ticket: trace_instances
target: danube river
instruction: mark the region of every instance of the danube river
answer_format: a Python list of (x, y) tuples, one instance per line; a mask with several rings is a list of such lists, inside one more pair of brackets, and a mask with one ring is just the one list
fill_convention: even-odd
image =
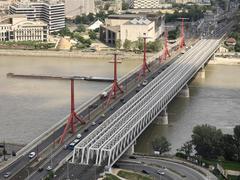
[[(0, 56), (0, 141), (5, 140), (8, 142), (24, 144), (32, 140), (68, 114), (69, 110), (70, 85), (68, 81), (52, 80), (21, 79), (6, 78), (6, 73), (10, 72), (24, 74), (85, 75), (112, 77), (112, 65), (106, 60), (80, 60), (76, 58), (19, 57), (4, 56)], [(182, 143), (190, 139), (192, 129), (195, 125), (207, 123), (214, 125), (226, 132), (231, 132), (233, 127), (240, 123), (240, 66), (209, 65), (206, 70), (206, 80), (195, 79), (190, 86), (191, 98), (177, 98), (168, 106), (169, 122), (169, 126), (160, 126), (153, 123), (140, 137), (135, 148), (137, 152), (152, 153), (151, 142), (156, 136), (166, 136), (171, 143), (173, 150), (180, 147)], [(79, 106), (108, 86), (110, 83), (102, 83), (77, 81), (75, 89), (76, 102), (76, 106)], [(139, 60), (123, 61), (119, 66), (119, 76), (122, 76), (133, 69), (142, 62), (140, 58)]]

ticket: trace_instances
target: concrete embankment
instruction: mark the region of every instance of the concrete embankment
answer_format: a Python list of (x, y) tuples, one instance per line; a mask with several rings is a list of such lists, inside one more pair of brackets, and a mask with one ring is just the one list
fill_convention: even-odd
[[(111, 60), (113, 57), (114, 56), (110, 53), (113, 53), (113, 51), (102, 51), (92, 52), (72, 51), (73, 52), (67, 51), (50, 51), (44, 50), (46, 51), (40, 50), (22, 50), (0, 49), (0, 56), (26, 56), (45, 57), (68, 57), (72, 58), (91, 59), (100, 59), (98, 60), (104, 59)], [(137, 54), (133, 52), (123, 52), (124, 58), (125, 59), (142, 59), (142, 52), (141, 54)], [(148, 53), (148, 55), (150, 58), (153, 54)]]
[(219, 57), (215, 57), (214, 60), (209, 61), (208, 65), (209, 64), (222, 65), (240, 65), (240, 58), (229, 58)]

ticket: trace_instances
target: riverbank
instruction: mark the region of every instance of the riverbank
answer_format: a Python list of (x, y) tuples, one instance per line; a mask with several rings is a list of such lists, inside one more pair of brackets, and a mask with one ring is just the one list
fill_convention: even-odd
[[(52, 51), (32, 50), (4, 50), (0, 49), (0, 56), (25, 56), (44, 57), (59, 57), (72, 58), (91, 59), (96, 59), (103, 60), (101, 59), (110, 60), (114, 57), (113, 56), (111, 53), (113, 53), (113, 51), (102, 51), (92, 52), (72, 51), (73, 52), (67, 51)], [(119, 52), (122, 53), (122, 54), (120, 58), (123, 58), (129, 60), (133, 59), (134, 60), (138, 59), (142, 59), (143, 55), (142, 53), (138, 54), (137, 54), (133, 52)], [(149, 58), (150, 57), (154, 54), (151, 53), (148, 53)]]
[(240, 58), (233, 58), (227, 57), (229, 58), (219, 57), (215, 57), (214, 60), (209, 61), (208, 65), (209, 64), (218, 65), (240, 65)]

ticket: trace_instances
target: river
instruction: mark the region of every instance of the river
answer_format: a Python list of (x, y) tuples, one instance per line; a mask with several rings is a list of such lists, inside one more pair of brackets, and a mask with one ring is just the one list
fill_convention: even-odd
[[(85, 75), (112, 77), (113, 71), (112, 65), (106, 60), (80, 60), (76, 58), (20, 57), (8, 56), (0, 56), (0, 142), (4, 140), (8, 142), (24, 144), (29, 142), (39, 135), (68, 114), (69, 112), (70, 85), (68, 81), (25, 79), (6, 78), (6, 73), (10, 72), (22, 74)], [(161, 136), (165, 136), (172, 145), (172, 153), (186, 141), (190, 139), (192, 129), (195, 125), (207, 123), (216, 126), (226, 132), (231, 133), (234, 126), (240, 123), (240, 98), (240, 66), (208, 65), (206, 69), (206, 79), (195, 79), (190, 86), (190, 98), (175, 98), (168, 107), (169, 119), (169, 125), (163, 126), (152, 123), (139, 138), (135, 147), (136, 152), (152, 153), (151, 142), (155, 137)], [(102, 90), (110, 84), (104, 83), (77, 81), (75, 86), (76, 108), (92, 97), (96, 95)], [(129, 61), (123, 60), (123, 63), (119, 65), (119, 76), (122, 76), (136, 67), (142, 60), (133, 60)]]
[[(78, 58), (36, 57), (18, 56), (20, 57), (10, 56), (0, 56), (0, 138), (0, 143), (4, 140), (11, 143), (26, 144), (45, 131), (68, 114), (70, 110), (70, 82), (65, 80), (46, 80), (7, 78), (6, 74), (10, 72), (18, 74), (31, 74), (64, 75), (86, 75), (108, 77), (113, 77), (113, 64), (108, 62), (108, 60), (92, 60), (94, 59), (81, 60)], [(75, 81), (75, 102), (77, 107), (96, 95), (111, 84), (109, 83), (97, 82)], [(118, 65), (119, 77), (120, 77), (135, 68), (137, 64), (141, 64), (142, 60), (123, 60), (123, 63)]]

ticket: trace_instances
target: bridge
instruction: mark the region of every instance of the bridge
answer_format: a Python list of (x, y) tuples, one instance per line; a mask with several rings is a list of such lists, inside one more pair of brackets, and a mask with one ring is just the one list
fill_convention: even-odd
[(165, 110), (168, 104), (187, 84), (195, 75), (208, 61), (217, 49), (221, 42), (221, 39), (202, 39), (193, 47), (175, 61), (167, 68), (156, 77), (145, 87), (125, 104), (82, 140), (75, 146), (73, 153), (72, 163), (89, 164), (94, 163), (94, 165), (111, 167), (134, 143), (141, 134), (148, 126), (160, 113)]

